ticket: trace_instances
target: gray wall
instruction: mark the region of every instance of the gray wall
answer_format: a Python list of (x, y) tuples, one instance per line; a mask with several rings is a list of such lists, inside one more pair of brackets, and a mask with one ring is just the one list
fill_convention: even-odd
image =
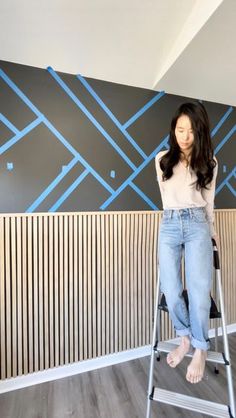
[[(165, 149), (171, 117), (178, 106), (188, 98), (67, 74), (56, 72), (50, 68), (46, 70), (0, 61), (0, 213), (21, 212), (123, 210), (149, 210), (162, 208), (155, 174), (154, 157), (159, 150)], [(219, 164), (216, 195), (216, 208), (235, 208), (236, 172), (235, 162), (236, 148), (236, 109), (229, 106), (204, 101), (211, 121), (213, 143)]]

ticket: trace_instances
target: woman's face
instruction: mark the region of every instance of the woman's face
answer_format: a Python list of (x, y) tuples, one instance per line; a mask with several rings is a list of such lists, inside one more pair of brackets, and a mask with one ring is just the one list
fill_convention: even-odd
[(193, 147), (194, 137), (193, 129), (192, 128), (190, 118), (186, 115), (181, 115), (177, 120), (177, 121), (175, 129), (175, 133), (176, 139), (181, 151), (185, 154), (187, 154), (191, 153), (192, 147)]

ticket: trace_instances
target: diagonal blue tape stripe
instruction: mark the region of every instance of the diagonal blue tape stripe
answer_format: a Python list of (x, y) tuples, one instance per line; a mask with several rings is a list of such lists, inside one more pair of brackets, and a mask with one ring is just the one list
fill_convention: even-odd
[(3, 145), (0, 148), (0, 155), (1, 155), (11, 147), (14, 145), (21, 139), (36, 127), (42, 122), (42, 118), (40, 117), (38, 118), (32, 122), (21, 131), (17, 133), (14, 137), (9, 140)]
[(236, 133), (236, 125), (234, 125), (232, 129), (229, 132), (218, 145), (215, 149), (215, 153), (216, 155), (219, 151), (230, 138), (234, 133), (235, 131)]
[(98, 122), (94, 117), (86, 108), (66, 84), (51, 67), (47, 67), (49, 72), (56, 81), (67, 94), (82, 111), (88, 118), (92, 123), (108, 141), (116, 151), (133, 170), (137, 169), (136, 168), (136, 167), (133, 163), (121, 149), (115, 142), (111, 137), (105, 130)]
[(6, 125), (8, 129), (12, 131), (12, 132), (16, 134), (20, 131), (4, 116), (1, 112), (0, 115), (0, 121), (1, 121)]
[(227, 183), (228, 183), (232, 176), (236, 177), (236, 172), (235, 174), (236, 168), (234, 168), (222, 182), (217, 186), (216, 191), (216, 195), (221, 191), (226, 184)]
[(89, 170), (85, 170), (71, 185), (63, 194), (57, 201), (49, 210), (49, 212), (53, 212), (57, 210), (61, 205), (70, 195), (76, 188), (84, 179), (89, 174)]
[(26, 211), (28, 213), (34, 212), (34, 211), (45, 199), (55, 188), (61, 181), (61, 180), (65, 178), (66, 176), (76, 164), (77, 164), (78, 160), (77, 158), (74, 158), (67, 166), (51, 183), (31, 205)]
[(231, 184), (227, 182), (227, 184), (226, 182), (227, 186), (233, 195), (236, 197), (236, 191), (232, 186)]
[(234, 108), (230, 107), (229, 108), (224, 115), (213, 129), (211, 132), (211, 137), (213, 137), (217, 132), (229, 116), (232, 113), (233, 109)]
[(123, 128), (126, 129), (132, 124), (143, 114), (155, 103), (162, 97), (166, 94), (165, 93), (164, 91), (161, 91), (142, 108), (135, 114), (124, 124), (123, 123)]
[[(43, 122), (56, 137), (80, 162), (86, 169), (90, 171), (91, 175), (93, 175), (99, 183), (103, 185), (103, 187), (111, 193), (115, 192), (112, 187), (91, 167), (71, 145), (59, 132), (49, 121), (33, 104), (8, 76), (0, 69), (0, 75), (9, 86), (21, 99), (37, 116), (38, 114), (38, 120), (34, 121), (20, 133), (24, 135), (33, 127), (37, 126), (38, 123)], [(7, 148), (2, 148), (7, 145), (5, 143), (0, 149), (3, 153)], [(11, 143), (8, 140), (8, 147), (13, 145), (13, 138)], [(15, 138), (15, 141), (21, 139), (21, 137)]]
[(151, 199), (146, 196), (135, 184), (131, 182), (130, 185), (131, 188), (146, 202), (152, 209), (157, 210), (158, 210), (157, 206), (153, 203)]
[(167, 137), (165, 137), (155, 150), (152, 152), (146, 160), (142, 162), (140, 166), (136, 169), (134, 173), (132, 173), (120, 187), (104, 202), (100, 208), (102, 210), (106, 209), (113, 200), (124, 190), (126, 186), (130, 184), (139, 173), (143, 170), (162, 148), (166, 146), (169, 138), (169, 134)]
[(96, 170), (95, 171), (91, 165), (87, 163), (87, 162), (71, 145), (62, 135), (49, 121), (45, 119), (44, 122), (46, 125), (54, 134), (67, 148), (78, 160), (86, 169), (90, 171), (90, 172), (96, 179), (99, 182), (111, 193), (115, 192), (114, 191), (112, 187), (98, 174)]
[(119, 129), (123, 134), (126, 138), (143, 158), (146, 158), (147, 156), (144, 152), (134, 140), (128, 132), (127, 132), (119, 121), (98, 95), (90, 85), (81, 75), (76, 75), (79, 80), (91, 95), (105, 112)]
[(42, 114), (38, 110), (33, 104), (22, 92), (10, 78), (0, 69), (0, 75), (3, 79), (9, 86), (22, 100), (37, 116), (41, 117)]

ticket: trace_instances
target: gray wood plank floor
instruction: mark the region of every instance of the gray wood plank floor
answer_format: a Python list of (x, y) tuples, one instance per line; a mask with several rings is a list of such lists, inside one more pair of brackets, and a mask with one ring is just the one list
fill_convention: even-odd
[[(146, 394), (147, 390), (150, 356), (139, 359), (66, 378), (29, 387), (0, 395), (0, 418), (65, 418), (69, 417), (80, 418), (145, 418), (146, 410)], [(228, 403), (227, 394), (227, 383), (224, 366), (220, 366), (220, 374), (215, 376), (213, 364), (207, 365), (206, 373), (208, 378), (196, 385), (189, 384), (185, 379), (186, 368), (190, 359), (186, 359), (174, 371), (166, 363), (164, 354), (161, 361), (156, 363), (155, 370), (155, 381), (157, 386), (189, 395), (224, 403)], [(152, 418), (203, 418), (208, 416), (152, 402)], [(233, 368), (234, 384), (236, 389), (236, 334), (230, 334), (229, 341)], [(220, 338), (220, 351), (222, 348), (222, 342)]]

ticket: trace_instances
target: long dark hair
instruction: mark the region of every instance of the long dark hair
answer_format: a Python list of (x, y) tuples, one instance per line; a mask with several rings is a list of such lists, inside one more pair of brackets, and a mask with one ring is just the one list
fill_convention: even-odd
[(189, 102), (181, 105), (177, 110), (171, 122), (171, 128), (169, 138), (169, 151), (160, 159), (160, 166), (163, 172), (163, 180), (168, 180), (173, 174), (173, 168), (180, 160), (181, 151), (176, 139), (175, 133), (175, 129), (178, 118), (183, 115), (189, 116), (194, 134), (194, 140), (191, 154), (190, 167), (196, 174), (197, 178), (196, 187), (198, 190), (202, 188), (208, 188), (206, 187), (212, 180), (214, 167), (216, 166), (216, 162), (213, 158), (213, 148), (211, 140), (209, 119), (205, 108), (201, 102)]

